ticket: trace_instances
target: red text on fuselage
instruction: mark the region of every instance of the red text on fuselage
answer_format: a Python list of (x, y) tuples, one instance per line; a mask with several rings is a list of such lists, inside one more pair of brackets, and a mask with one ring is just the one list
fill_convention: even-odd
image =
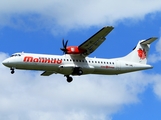
[(25, 56), (23, 61), (26, 62), (31, 62), (42, 63), (46, 63), (57, 64), (61, 64), (62, 62), (62, 60), (54, 58), (48, 58), (42, 57), (36, 58), (35, 56), (35, 58), (31, 56)]

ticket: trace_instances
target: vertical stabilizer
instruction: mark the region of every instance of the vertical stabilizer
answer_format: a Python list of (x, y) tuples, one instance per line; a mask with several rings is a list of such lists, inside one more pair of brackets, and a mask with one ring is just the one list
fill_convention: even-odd
[(133, 50), (133, 51), (129, 53), (129, 54), (122, 58), (120, 58), (126, 61), (129, 61), (138, 63), (145, 64), (147, 63), (148, 53), (150, 48), (150, 44), (158, 38), (155, 37), (154, 37), (144, 40), (139, 41), (137, 45)]

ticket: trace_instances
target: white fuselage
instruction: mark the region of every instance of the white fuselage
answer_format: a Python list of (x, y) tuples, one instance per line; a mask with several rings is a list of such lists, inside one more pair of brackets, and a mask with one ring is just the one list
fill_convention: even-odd
[(19, 53), (15, 56), (13, 56), (3, 61), (3, 64), (8, 67), (18, 69), (31, 70), (50, 71), (54, 73), (58, 73), (66, 75), (75, 75), (73, 74), (72, 73), (74, 68), (78, 67), (82, 69), (84, 75), (85, 74), (100, 74), (109, 75), (118, 74), (136, 71), (153, 68), (152, 67), (152, 66), (145, 64), (138, 63), (132, 62), (124, 61), (121, 59), (120, 58), (110, 59), (95, 58), (85, 57), (85, 58), (79, 55), (67, 55), (69, 54), (61, 55), (53, 55), (39, 54), (23, 53)]

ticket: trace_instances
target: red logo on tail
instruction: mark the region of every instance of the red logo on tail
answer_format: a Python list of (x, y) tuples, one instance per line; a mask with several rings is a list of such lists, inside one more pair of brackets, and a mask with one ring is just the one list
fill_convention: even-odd
[(141, 60), (145, 59), (147, 55), (146, 56), (146, 52), (145, 49), (143, 49), (139, 48), (138, 53), (138, 57), (139, 55), (140, 59), (143, 59)]

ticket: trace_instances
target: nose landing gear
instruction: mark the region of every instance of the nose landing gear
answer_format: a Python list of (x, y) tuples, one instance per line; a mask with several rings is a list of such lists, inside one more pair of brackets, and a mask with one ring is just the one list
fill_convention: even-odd
[(10, 70), (11, 70), (11, 74), (14, 74), (15, 72), (13, 67), (11, 67)]

